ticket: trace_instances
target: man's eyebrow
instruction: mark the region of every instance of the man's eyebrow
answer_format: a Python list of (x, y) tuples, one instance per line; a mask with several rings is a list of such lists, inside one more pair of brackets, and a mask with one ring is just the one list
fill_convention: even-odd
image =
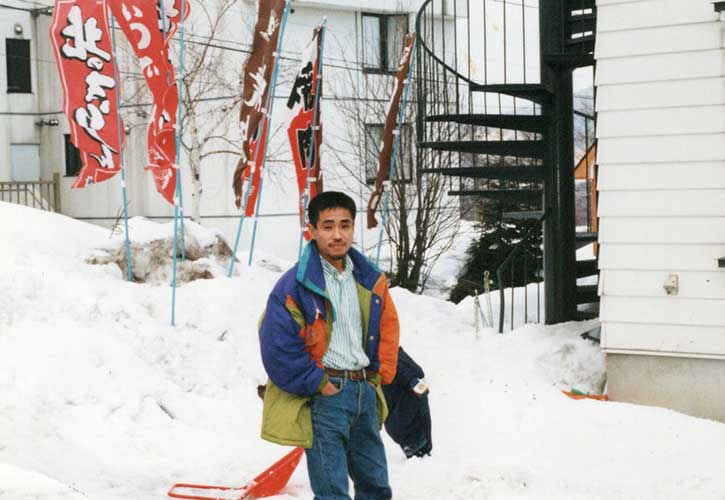
[(337, 221), (342, 222), (346, 222), (351, 223), (353, 222), (352, 218), (347, 217), (349, 218), (337, 219), (325, 219), (320, 221), (320, 223), (324, 224), (329, 223), (333, 223)]

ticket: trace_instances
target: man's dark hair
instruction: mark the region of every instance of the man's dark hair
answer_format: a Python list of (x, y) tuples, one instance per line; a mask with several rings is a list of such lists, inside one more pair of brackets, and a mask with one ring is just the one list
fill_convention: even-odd
[(354, 200), (349, 196), (341, 192), (330, 191), (320, 193), (311, 200), (308, 207), (308, 218), (311, 225), (317, 227), (320, 212), (326, 210), (336, 208), (343, 208), (348, 210), (351, 215), (354, 222), (356, 215), (356, 208)]

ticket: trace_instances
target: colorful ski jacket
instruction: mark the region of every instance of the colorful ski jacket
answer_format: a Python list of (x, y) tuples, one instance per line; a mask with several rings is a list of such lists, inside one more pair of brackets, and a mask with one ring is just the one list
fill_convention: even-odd
[[(269, 379), (265, 395), (262, 428), (262, 438), (281, 444), (308, 447), (312, 447), (312, 424), (308, 401), (326, 384), (328, 379), (321, 361), (328, 346), (335, 314), (327, 293), (319, 252), (314, 241), (307, 245), (299, 262), (282, 276), (269, 296), (265, 313), (260, 324), (259, 335), (262, 360)], [(378, 395), (378, 416), (381, 426), (387, 414), (384, 397), (379, 385), (392, 382), (396, 372), (399, 335), (399, 324), (396, 310), (390, 295), (385, 275), (357, 250), (350, 248), (349, 255), (354, 265), (353, 274), (357, 285), (363, 328), (363, 347), (371, 363), (366, 369), (378, 373), (370, 379), (376, 384)]]

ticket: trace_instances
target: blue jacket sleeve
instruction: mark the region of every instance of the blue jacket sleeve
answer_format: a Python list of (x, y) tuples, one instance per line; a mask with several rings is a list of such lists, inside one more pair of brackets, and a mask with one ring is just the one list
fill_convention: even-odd
[(304, 340), (299, 336), (300, 328), (277, 293), (273, 292), (269, 297), (265, 314), (260, 327), (259, 336), (263, 365), (272, 382), (284, 391), (304, 397), (312, 396), (316, 393), (324, 375), (324, 371), (313, 361), (305, 350)]
[(398, 353), (398, 360), (396, 376), (395, 378), (396, 382), (408, 389), (412, 389), (418, 382), (418, 380), (424, 377), (424, 373), (421, 367), (400, 347)]

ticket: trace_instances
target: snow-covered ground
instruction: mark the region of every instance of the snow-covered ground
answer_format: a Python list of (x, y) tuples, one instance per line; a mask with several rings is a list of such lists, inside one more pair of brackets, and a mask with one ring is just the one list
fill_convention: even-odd
[[(287, 263), (259, 254), (254, 267), (238, 266), (238, 276), (192, 281), (177, 290), (177, 328), (169, 327), (171, 291), (167, 283), (128, 284), (116, 264), (90, 265), (85, 260), (121, 243), (107, 230), (52, 214), (0, 202), (0, 448), (0, 500), (60, 499), (127, 500), (162, 499), (173, 482), (193, 482), (241, 486), (289, 450), (260, 440), (261, 405), (254, 390), (265, 378), (258, 353), (256, 325), (269, 291)], [(396, 289), (392, 291), (402, 320), (402, 344), (428, 372), (434, 429), (433, 457), (406, 461), (400, 449), (385, 437), (395, 499), (678, 500), (723, 500), (725, 496), (725, 425), (661, 409), (609, 402), (569, 400), (559, 390), (573, 388), (599, 393), (605, 381), (604, 359), (597, 345), (578, 336), (593, 323), (573, 323), (549, 327), (528, 325), (501, 336), (488, 329), (475, 336), (471, 299), (458, 305)], [(303, 462), (279, 499), (312, 499)], [(193, 234), (205, 242), (203, 228)]]

